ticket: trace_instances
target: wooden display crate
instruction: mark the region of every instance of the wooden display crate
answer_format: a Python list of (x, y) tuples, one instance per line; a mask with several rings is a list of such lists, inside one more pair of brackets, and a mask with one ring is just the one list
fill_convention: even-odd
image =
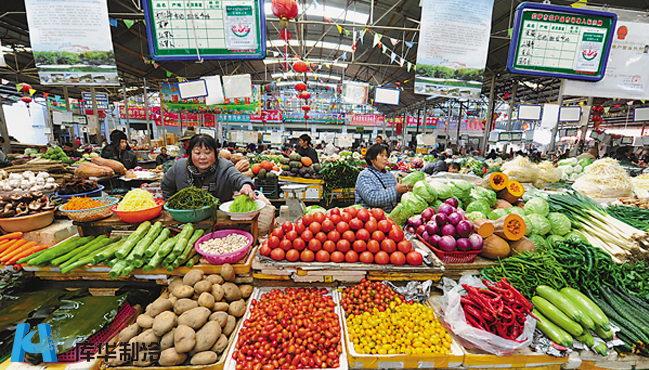
[(515, 351), (512, 355), (502, 356), (493, 355), (477, 349), (470, 349), (462, 348), (465, 353), (463, 367), (468, 368), (521, 368), (545, 366), (555, 366), (559, 367), (563, 364), (568, 363), (569, 357), (559, 358), (534, 352), (528, 347)]

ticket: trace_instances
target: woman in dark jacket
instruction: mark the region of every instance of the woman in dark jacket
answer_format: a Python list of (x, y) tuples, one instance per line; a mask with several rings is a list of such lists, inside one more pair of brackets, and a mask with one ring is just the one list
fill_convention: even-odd
[(138, 166), (138, 162), (137, 155), (131, 151), (126, 134), (122, 131), (118, 130), (114, 130), (110, 135), (111, 143), (102, 149), (101, 157), (108, 159), (116, 160), (120, 162), (128, 169), (133, 169)]
[(235, 193), (241, 193), (256, 199), (250, 178), (240, 173), (230, 161), (218, 156), (216, 141), (210, 135), (199, 134), (192, 137), (188, 145), (188, 158), (179, 159), (165, 174), (161, 184), (164, 200), (168, 199), (178, 191), (184, 188), (193, 186), (207, 190), (223, 203), (232, 200)]

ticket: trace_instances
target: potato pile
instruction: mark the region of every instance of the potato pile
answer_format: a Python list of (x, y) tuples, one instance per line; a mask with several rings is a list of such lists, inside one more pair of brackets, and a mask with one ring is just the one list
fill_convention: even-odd
[[(198, 365), (207, 365), (215, 363), (227, 347), (238, 320), (244, 315), (246, 308), (245, 299), (251, 295), (253, 288), (249, 285), (238, 286), (234, 284), (235, 274), (231, 265), (224, 264), (220, 274), (204, 275), (203, 271), (195, 269), (190, 271), (182, 278), (176, 278), (169, 283), (168, 292), (146, 307), (145, 313), (139, 315), (135, 323), (121, 331), (118, 337), (118, 342), (160, 343), (161, 351), (158, 366), (174, 366), (183, 364)], [(114, 366), (124, 365), (125, 361), (119, 361), (119, 352), (117, 358), (109, 360), (107, 365)], [(150, 366), (151, 361), (132, 361), (134, 366)]]

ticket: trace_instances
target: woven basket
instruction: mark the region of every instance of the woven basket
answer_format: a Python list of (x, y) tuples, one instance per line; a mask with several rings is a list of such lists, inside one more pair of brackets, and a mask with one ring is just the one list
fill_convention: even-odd
[(111, 207), (118, 203), (119, 199), (112, 197), (99, 197), (91, 199), (101, 202), (103, 205), (95, 208), (82, 210), (65, 210), (66, 205), (64, 205), (59, 208), (60, 212), (64, 214), (69, 218), (74, 221), (81, 222), (87, 222), (94, 221), (106, 218), (112, 215)]

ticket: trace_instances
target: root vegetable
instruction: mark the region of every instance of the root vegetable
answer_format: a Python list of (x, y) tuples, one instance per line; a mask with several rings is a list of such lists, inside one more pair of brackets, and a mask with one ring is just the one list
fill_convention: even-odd
[(198, 299), (198, 303), (200, 306), (205, 307), (211, 310), (214, 306), (215, 302), (214, 296), (210, 293), (208, 292), (205, 292), (201, 293)]
[(198, 305), (197, 301), (187, 298), (181, 298), (175, 303), (173, 308), (175, 313), (178, 315), (181, 315), (187, 311), (198, 307)]
[(225, 335), (229, 336), (234, 330), (236, 325), (236, 319), (234, 316), (230, 315), (228, 315), (228, 317), (226, 325), (223, 329), (222, 331)]
[(196, 344), (193, 351), (199, 352), (208, 350), (215, 344), (217, 340), (221, 335), (222, 329), (219, 323), (215, 321), (208, 321), (201, 329), (196, 332)]
[(226, 281), (230, 282), (234, 281), (234, 280), (236, 276), (234, 270), (230, 264), (225, 264), (221, 266), (221, 270), (220, 274), (223, 278)]
[(218, 357), (216, 353), (210, 350), (211, 351), (205, 351), (196, 353), (191, 359), (190, 361), (191, 365), (207, 365), (211, 364), (216, 363)]
[(187, 356), (186, 354), (177, 352), (175, 348), (169, 348), (161, 352), (160, 358), (158, 362), (160, 366), (174, 366), (182, 364), (186, 360)]
[(184, 285), (179, 285), (174, 288), (173, 292), (174, 296), (180, 299), (181, 298), (187, 298), (192, 297), (194, 293), (194, 289), (192, 286)]
[(203, 279), (204, 274), (202, 270), (194, 269), (188, 272), (183, 278), (183, 284), (189, 286), (193, 287), (194, 285)]
[(154, 319), (153, 328), (153, 332), (158, 336), (162, 336), (173, 328), (178, 322), (178, 318), (174, 312), (170, 311), (165, 311), (159, 315)]
[(184, 312), (178, 319), (178, 325), (186, 325), (194, 329), (199, 329), (207, 322), (211, 312), (210, 310), (204, 307), (198, 307), (191, 310)]
[(242, 298), (242, 294), (239, 288), (239, 287), (232, 283), (228, 282), (227, 282), (223, 284), (224, 295), (226, 299), (227, 300), (231, 302), (236, 301)]
[(169, 300), (164, 298), (157, 298), (154, 302), (147, 306), (146, 312), (150, 317), (155, 318), (159, 314), (165, 311), (170, 310), (173, 306)]
[(182, 353), (188, 352), (192, 350), (195, 346), (196, 342), (196, 334), (194, 330), (190, 327), (186, 325), (178, 325), (174, 334), (174, 347), (177, 352)]
[(211, 349), (213, 351), (219, 354), (223, 352), (226, 348), (228, 344), (228, 339), (225, 334), (221, 334), (219, 338)]
[(211, 314), (209, 318), (209, 321), (213, 321), (218, 322), (222, 329), (226, 326), (228, 318), (229, 315), (226, 312), (220, 311)]

